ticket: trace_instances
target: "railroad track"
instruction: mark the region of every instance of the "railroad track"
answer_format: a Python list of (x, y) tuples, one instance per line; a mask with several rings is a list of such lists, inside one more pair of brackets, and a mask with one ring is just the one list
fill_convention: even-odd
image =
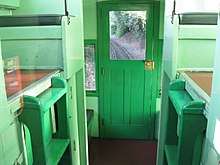
[(115, 41), (113, 40), (112, 39), (110, 43), (111, 47), (110, 46), (111, 50), (110, 48), (111, 58), (113, 59), (134, 59), (134, 57), (129, 53), (127, 49), (122, 46)]

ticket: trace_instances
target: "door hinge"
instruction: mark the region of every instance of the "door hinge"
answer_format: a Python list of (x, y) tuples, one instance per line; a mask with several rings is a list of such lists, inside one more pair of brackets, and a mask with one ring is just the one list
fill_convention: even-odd
[(76, 143), (74, 139), (73, 142), (73, 150), (76, 151)]
[(70, 99), (72, 99), (73, 93), (73, 89), (71, 85), (70, 90)]
[(102, 126), (104, 126), (104, 119), (102, 119), (101, 122)]

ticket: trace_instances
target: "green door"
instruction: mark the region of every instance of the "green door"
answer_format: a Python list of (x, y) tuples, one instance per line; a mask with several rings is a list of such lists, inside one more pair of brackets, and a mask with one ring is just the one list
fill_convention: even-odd
[(153, 55), (152, 51), (153, 43), (153, 4), (144, 4), (128, 3), (124, 2), (118, 3), (101, 2), (98, 5), (99, 24), (98, 22), (99, 63), (100, 91), (100, 131), (101, 137), (106, 138), (139, 139), (151, 139), (154, 133), (154, 123), (151, 119), (152, 115), (151, 109), (152, 93), (152, 83)]

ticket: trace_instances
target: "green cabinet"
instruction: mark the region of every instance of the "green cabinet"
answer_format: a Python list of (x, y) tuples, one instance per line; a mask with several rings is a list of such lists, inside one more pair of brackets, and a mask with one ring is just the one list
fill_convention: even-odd
[(185, 89), (185, 82), (181, 80), (176, 80), (170, 84), (169, 93), (169, 105), (167, 126), (166, 135), (164, 154), (165, 156), (164, 165), (199, 165), (201, 157), (203, 140), (206, 128), (207, 121), (204, 115), (203, 116), (203, 111), (205, 107), (205, 102), (197, 100), (193, 100), (192, 98)]

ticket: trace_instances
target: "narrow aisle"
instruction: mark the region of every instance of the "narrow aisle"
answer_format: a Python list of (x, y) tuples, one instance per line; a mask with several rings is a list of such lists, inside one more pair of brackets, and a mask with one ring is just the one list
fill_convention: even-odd
[(108, 140), (92, 139), (91, 138), (89, 147), (90, 153), (90, 165), (155, 165), (156, 163), (157, 143), (154, 141), (147, 141), (125, 140)]

